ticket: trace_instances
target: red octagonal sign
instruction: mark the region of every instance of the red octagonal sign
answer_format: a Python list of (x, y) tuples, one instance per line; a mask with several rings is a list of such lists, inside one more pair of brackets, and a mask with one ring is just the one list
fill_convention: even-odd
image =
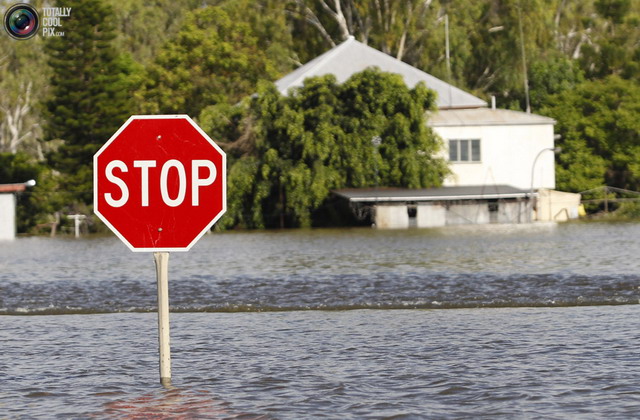
[(94, 156), (94, 211), (105, 224), (133, 251), (187, 251), (226, 212), (226, 155), (188, 115), (163, 115), (159, 116), (132, 116), (104, 145)]

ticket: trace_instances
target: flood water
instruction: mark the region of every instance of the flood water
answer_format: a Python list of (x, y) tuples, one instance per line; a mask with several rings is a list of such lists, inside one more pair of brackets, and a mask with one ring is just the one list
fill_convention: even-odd
[(159, 385), (158, 370), (155, 272), (151, 253), (133, 253), (114, 237), (80, 239), (23, 238), (0, 245), (0, 419), (9, 418), (185, 418), (256, 419), (349, 418), (627, 418), (640, 416), (640, 358), (636, 349), (640, 334), (640, 224), (579, 223), (558, 225), (465, 227), (395, 231), (361, 229), (226, 233), (207, 235), (189, 252), (170, 254), (170, 289), (173, 386), (166, 389)]

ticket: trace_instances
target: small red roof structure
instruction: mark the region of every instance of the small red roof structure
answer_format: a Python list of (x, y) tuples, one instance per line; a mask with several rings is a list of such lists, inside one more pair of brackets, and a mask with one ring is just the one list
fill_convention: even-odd
[(14, 183), (12, 184), (0, 184), (0, 193), (11, 193), (25, 191), (27, 186), (25, 183)]

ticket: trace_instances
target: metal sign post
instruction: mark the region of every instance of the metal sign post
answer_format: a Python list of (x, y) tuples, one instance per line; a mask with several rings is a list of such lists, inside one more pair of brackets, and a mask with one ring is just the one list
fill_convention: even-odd
[(158, 334), (159, 346), (160, 368), (160, 380), (162, 385), (167, 387), (171, 385), (171, 365), (170, 342), (169, 306), (168, 289), (168, 268), (169, 252), (154, 252), (154, 258), (156, 267), (158, 296)]

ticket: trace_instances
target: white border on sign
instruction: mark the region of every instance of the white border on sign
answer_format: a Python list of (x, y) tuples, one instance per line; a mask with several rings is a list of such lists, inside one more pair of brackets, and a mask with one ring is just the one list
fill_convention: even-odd
[[(123, 242), (134, 252), (184, 252), (189, 251), (194, 244), (205, 234), (206, 234), (227, 210), (226, 160), (226, 154), (187, 114), (180, 114), (176, 115), (134, 115), (129, 118), (94, 155), (93, 160), (93, 176), (94, 184), (93, 188), (94, 198), (94, 212), (109, 228)], [(120, 134), (132, 121), (139, 119), (185, 119), (219, 152), (222, 158), (222, 187), (223, 191), (222, 204), (222, 209), (219, 213), (186, 247), (178, 248), (137, 248), (127, 241), (124, 237), (100, 212), (98, 206), (98, 190), (97, 186), (98, 176), (97, 165), (99, 156)]]

